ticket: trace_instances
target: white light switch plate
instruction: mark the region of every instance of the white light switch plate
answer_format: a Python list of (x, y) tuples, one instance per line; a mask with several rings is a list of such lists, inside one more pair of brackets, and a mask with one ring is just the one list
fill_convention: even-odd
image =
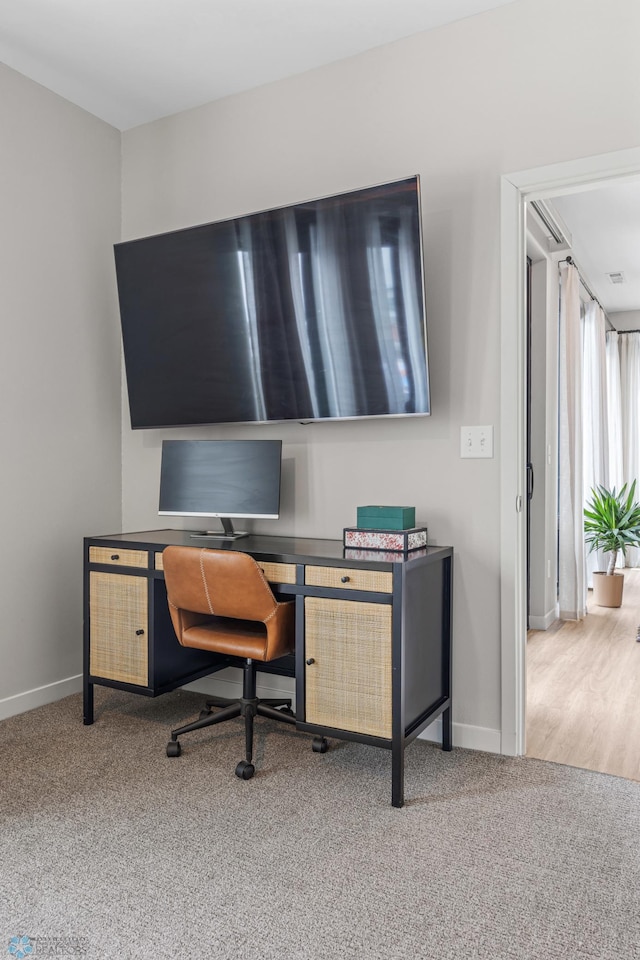
[(465, 426), (461, 427), (461, 433), (460, 454), (461, 458), (493, 458), (493, 425), (487, 425), (485, 426)]

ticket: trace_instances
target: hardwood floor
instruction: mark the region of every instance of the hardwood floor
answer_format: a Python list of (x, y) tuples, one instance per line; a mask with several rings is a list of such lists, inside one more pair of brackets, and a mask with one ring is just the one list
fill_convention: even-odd
[(622, 608), (606, 608), (595, 605), (589, 590), (587, 618), (580, 622), (557, 622), (547, 631), (529, 631), (527, 644), (527, 706), (526, 755), (532, 757), (616, 775), (640, 781), (640, 643), (636, 640), (640, 623), (640, 568), (626, 569)]

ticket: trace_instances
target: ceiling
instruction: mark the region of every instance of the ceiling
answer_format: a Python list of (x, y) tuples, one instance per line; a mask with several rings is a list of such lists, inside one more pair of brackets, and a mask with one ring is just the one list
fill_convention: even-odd
[[(589, 289), (616, 325), (614, 314), (622, 312), (640, 310), (640, 180), (636, 179), (599, 187), (591, 187), (546, 201), (547, 207), (562, 226), (571, 246), (570, 253)], [(620, 318), (620, 330), (625, 326), (624, 318)], [(618, 282), (614, 283), (611, 275), (617, 275)]]
[[(548, 204), (558, 213), (570, 231), (572, 238), (572, 254), (591, 291), (609, 315), (622, 311), (640, 310), (640, 181), (636, 180), (553, 198)], [(614, 284), (609, 277), (609, 273), (622, 273), (624, 282)]]
[(419, 32), (514, 2), (516, 0), (0, 0), (0, 60), (121, 130), (330, 63)]

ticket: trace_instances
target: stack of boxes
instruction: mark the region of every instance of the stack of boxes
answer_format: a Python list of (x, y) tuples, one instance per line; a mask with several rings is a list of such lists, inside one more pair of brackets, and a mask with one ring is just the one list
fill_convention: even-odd
[(357, 527), (344, 528), (344, 547), (406, 552), (427, 546), (427, 527), (415, 527), (415, 507), (370, 505), (357, 507)]

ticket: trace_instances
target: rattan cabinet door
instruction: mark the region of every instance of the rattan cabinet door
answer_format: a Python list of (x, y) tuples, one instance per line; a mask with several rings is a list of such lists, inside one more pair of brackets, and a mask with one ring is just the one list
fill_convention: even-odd
[(305, 600), (305, 722), (377, 737), (392, 738), (392, 630), (391, 605), (307, 596)]
[(89, 672), (92, 676), (144, 686), (148, 686), (148, 603), (147, 596), (148, 582), (146, 577), (91, 571), (89, 576), (90, 656)]

